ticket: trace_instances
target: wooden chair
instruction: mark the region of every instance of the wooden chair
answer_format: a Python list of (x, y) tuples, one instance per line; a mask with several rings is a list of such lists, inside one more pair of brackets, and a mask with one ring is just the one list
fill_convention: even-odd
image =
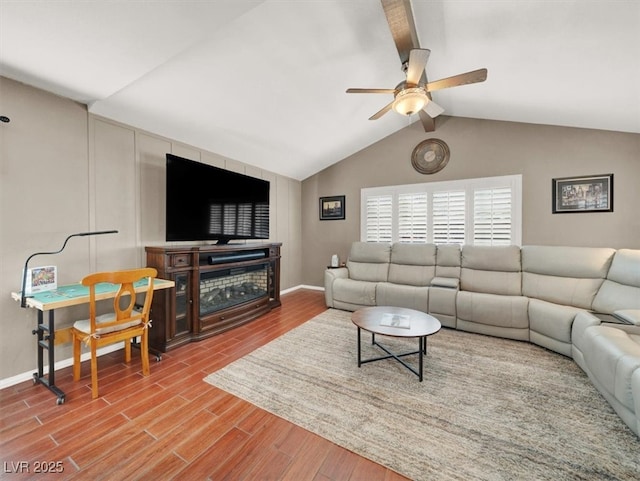
[[(92, 398), (98, 398), (97, 356), (96, 352), (99, 347), (117, 342), (124, 341), (125, 353), (125, 362), (131, 362), (131, 340), (140, 336), (140, 347), (143, 375), (149, 375), (148, 336), (148, 329), (150, 325), (149, 315), (153, 293), (153, 281), (157, 274), (156, 268), (141, 268), (139, 269), (95, 273), (87, 276), (82, 280), (82, 284), (89, 287), (90, 297), (89, 309), (90, 318), (84, 320), (76, 321), (72, 327), (74, 365), (73, 370), (74, 381), (79, 381), (81, 370), (81, 348), (83, 342), (90, 347), (91, 355), (91, 368)], [(109, 283), (120, 285), (113, 301), (113, 312), (97, 316), (96, 301), (100, 299), (100, 291), (95, 288), (98, 283)], [(144, 287), (144, 302), (141, 310), (135, 309), (136, 303), (135, 283), (148, 277), (148, 282)]]

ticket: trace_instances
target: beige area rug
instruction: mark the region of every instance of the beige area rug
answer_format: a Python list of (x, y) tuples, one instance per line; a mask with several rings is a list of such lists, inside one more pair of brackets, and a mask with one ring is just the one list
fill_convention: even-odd
[[(636, 480), (640, 478), (640, 441), (617, 416), (577, 365), (570, 359), (531, 344), (445, 329), (428, 338), (428, 353), (425, 359), (425, 378), (423, 382), (394, 360), (384, 360), (357, 367), (357, 330), (350, 320), (350, 312), (329, 310), (297, 328), (207, 377), (206, 381), (346, 448), (415, 480), (610, 480), (615, 479)], [(400, 349), (415, 350), (417, 341), (381, 337), (377, 340)], [(363, 336), (363, 358), (382, 355), (370, 342), (370, 336)], [(418, 361), (416, 356), (405, 358), (411, 363)]]

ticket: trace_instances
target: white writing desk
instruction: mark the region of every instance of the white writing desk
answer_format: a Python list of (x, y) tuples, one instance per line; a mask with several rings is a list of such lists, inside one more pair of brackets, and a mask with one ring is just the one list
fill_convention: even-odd
[[(68, 336), (63, 336), (57, 343), (55, 330), (54, 313), (55, 309), (67, 307), (89, 303), (89, 288), (80, 284), (72, 284), (59, 287), (54, 290), (36, 293), (32, 296), (26, 298), (26, 307), (38, 309), (38, 327), (31, 333), (37, 336), (37, 353), (38, 372), (33, 374), (34, 383), (39, 383), (45, 386), (57, 396), (57, 404), (64, 404), (65, 394), (55, 384), (55, 345), (69, 340)], [(96, 300), (110, 299), (115, 297), (119, 286), (107, 283), (96, 284)], [(154, 291), (175, 287), (174, 281), (155, 278), (153, 284)], [(134, 284), (136, 292), (145, 292), (148, 280), (141, 280)], [(46, 378), (44, 372), (44, 349), (48, 351), (49, 370)], [(14, 300), (21, 302), (21, 292), (12, 292), (11, 295)], [(44, 312), (48, 312), (48, 323), (44, 324)]]

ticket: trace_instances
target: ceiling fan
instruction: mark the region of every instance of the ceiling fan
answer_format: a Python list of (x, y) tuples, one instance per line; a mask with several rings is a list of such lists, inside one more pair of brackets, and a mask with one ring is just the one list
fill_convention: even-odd
[(401, 62), (402, 68), (407, 78), (392, 89), (368, 88), (348, 88), (346, 93), (370, 93), (393, 94), (395, 99), (372, 116), (368, 120), (376, 120), (392, 109), (401, 114), (407, 116), (418, 113), (426, 132), (435, 131), (435, 118), (445, 110), (432, 100), (431, 92), (447, 88), (484, 81), (487, 77), (487, 69), (479, 69), (428, 83), (425, 69), (431, 50), (420, 48), (411, 8), (410, 0), (382, 0), (382, 4)]

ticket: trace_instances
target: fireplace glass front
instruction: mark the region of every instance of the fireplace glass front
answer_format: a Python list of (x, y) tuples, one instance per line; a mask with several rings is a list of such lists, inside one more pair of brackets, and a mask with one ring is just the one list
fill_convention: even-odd
[(261, 263), (261, 264), (210, 271), (200, 273), (200, 316), (202, 317), (215, 312), (266, 296), (268, 291), (268, 277), (269, 263)]

